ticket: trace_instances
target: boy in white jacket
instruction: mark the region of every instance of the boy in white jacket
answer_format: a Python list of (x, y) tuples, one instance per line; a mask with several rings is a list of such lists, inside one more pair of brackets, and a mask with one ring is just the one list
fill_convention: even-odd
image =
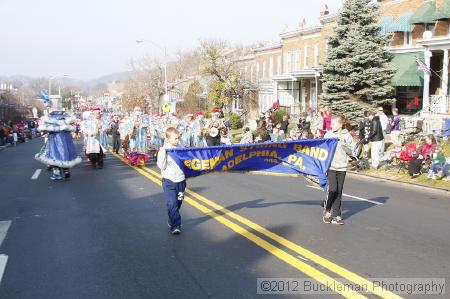
[(166, 149), (175, 148), (179, 143), (179, 139), (180, 135), (177, 129), (170, 127), (166, 130), (165, 137), (165, 142), (164, 146), (160, 148), (157, 158), (157, 165), (161, 170), (163, 191), (165, 195), (169, 218), (168, 223), (172, 234), (177, 235), (181, 233), (181, 216), (179, 212), (184, 198), (184, 193), (186, 186), (185, 176), (183, 172), (172, 158), (167, 154)]

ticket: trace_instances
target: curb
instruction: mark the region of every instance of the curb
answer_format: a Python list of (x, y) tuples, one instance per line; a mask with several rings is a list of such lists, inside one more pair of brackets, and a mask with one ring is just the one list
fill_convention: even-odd
[(412, 182), (407, 182), (393, 179), (389, 179), (382, 177), (373, 175), (365, 174), (360, 173), (352, 171), (348, 171), (346, 172), (356, 176), (368, 177), (376, 179), (379, 179), (390, 182), (402, 183), (403, 184), (412, 185), (417, 187), (424, 188), (434, 191), (441, 191), (450, 192), (450, 189), (448, 189), (441, 187), (437, 187), (420, 184), (419, 184)]

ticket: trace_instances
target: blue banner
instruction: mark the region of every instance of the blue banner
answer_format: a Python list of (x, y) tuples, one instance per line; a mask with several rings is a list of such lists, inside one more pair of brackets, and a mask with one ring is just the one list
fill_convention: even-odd
[(176, 148), (167, 150), (168, 155), (174, 160), (184, 173), (186, 178), (193, 177), (213, 172), (226, 171), (262, 171), (274, 173), (289, 174), (298, 174), (302, 175), (311, 181), (323, 187), (327, 186), (327, 171), (330, 166), (338, 140), (334, 138), (330, 139), (318, 139), (291, 141), (278, 143), (264, 143), (192, 148)]

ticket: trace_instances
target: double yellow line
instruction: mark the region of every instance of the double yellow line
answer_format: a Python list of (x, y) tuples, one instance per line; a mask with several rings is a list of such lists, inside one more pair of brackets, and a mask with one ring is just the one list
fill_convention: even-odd
[[(354, 291), (347, 287), (342, 283), (302, 261), (293, 255), (280, 248), (273, 245), (242, 226), (230, 221), (228, 217), (250, 228), (273, 241), (291, 250), (317, 264), (353, 283), (366, 288), (374, 294), (382, 298), (402, 298), (393, 293), (374, 286), (374, 283), (320, 256), (298, 245), (239, 215), (214, 202), (187, 188), (186, 191), (185, 201), (192, 206), (249, 240), (255, 244), (308, 276), (325, 285), (330, 287), (332, 290), (346, 298), (368, 298)], [(146, 167), (137, 167), (128, 165), (144, 176), (158, 185), (162, 186), (161, 178), (160, 174)], [(122, 157), (113, 153), (114, 156), (125, 162)], [(221, 214), (218, 214), (219, 210)]]

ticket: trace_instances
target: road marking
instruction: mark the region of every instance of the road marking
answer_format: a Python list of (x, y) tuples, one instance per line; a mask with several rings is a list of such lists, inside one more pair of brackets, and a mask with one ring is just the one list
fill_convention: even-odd
[[(360, 197), (347, 194), (343, 193), (343, 196), (356, 199), (358, 200), (367, 202), (372, 203), (378, 205), (382, 205), (385, 203), (382, 203), (375, 201), (367, 199)], [(307, 185), (307, 187), (315, 189), (322, 190), (321, 188), (315, 186), (309, 185)]]
[[(244, 228), (236, 224), (223, 216), (218, 214), (207, 207), (199, 203), (188, 196), (184, 196), (184, 201), (222, 224), (235, 232), (239, 234), (273, 255), (321, 283), (329, 286), (337, 293), (341, 294), (344, 298), (368, 298), (360, 294), (345, 287), (345, 285), (324, 273), (301, 261), (294, 256), (266, 241), (260, 237)], [(161, 181), (140, 168), (131, 165), (129, 166), (161, 187), (162, 185)]]
[[(208, 205), (217, 211), (221, 211), (225, 215), (253, 229), (258, 232), (308, 259), (341, 276), (346, 279), (355, 283), (361, 286), (372, 286), (373, 293), (383, 298), (402, 298), (393, 293), (374, 287), (374, 283), (302, 247), (239, 215), (187, 188), (185, 192), (200, 201)], [(327, 275), (306, 264), (279, 248), (269, 243), (240, 226), (232, 222), (227, 219), (195, 201), (189, 197), (184, 197), (188, 199), (187, 202), (198, 209), (261, 247), (265, 249), (287, 263), (323, 284), (324, 277), (329, 278)], [(160, 174), (146, 167), (139, 168), (126, 164), (134, 169), (157, 184), (161, 186)], [(291, 260), (292, 258), (297, 262), (304, 264), (308, 268), (297, 267), (298, 265)], [(352, 294), (350, 298), (366, 298), (357, 293)], [(229, 227), (228, 222), (239, 228), (237, 231), (234, 227)], [(347, 298), (347, 296), (335, 289), (333, 290)], [(116, 155), (116, 157), (125, 162), (121, 157)], [(277, 255), (276, 252), (282, 252), (281, 256)]]
[[(353, 282), (361, 286), (367, 286), (371, 285), (374, 286), (372, 282), (318, 255), (301, 246), (290, 241), (245, 218), (208, 199), (197, 193), (187, 188), (186, 192), (201, 201), (210, 206), (216, 210), (221, 211), (228, 216), (244, 224), (267, 237), (288, 248), (308, 259), (341, 276), (348, 280)], [(371, 287), (372, 290), (376, 290), (374, 293), (383, 298), (402, 298), (394, 294), (385, 292), (375, 287)], [(162, 178), (160, 174), (146, 167), (143, 168), (159, 178)]]
[(0, 221), (0, 249), (1, 247), (3, 242), (5, 238), (10, 226), (12, 221), (10, 220), (6, 220), (8, 221)]
[(3, 254), (0, 254), (0, 283), (1, 283), (6, 266), (8, 260), (8, 256)]
[(41, 169), (36, 169), (34, 173), (31, 178), (32, 180), (36, 180), (39, 176), (41, 172)]

